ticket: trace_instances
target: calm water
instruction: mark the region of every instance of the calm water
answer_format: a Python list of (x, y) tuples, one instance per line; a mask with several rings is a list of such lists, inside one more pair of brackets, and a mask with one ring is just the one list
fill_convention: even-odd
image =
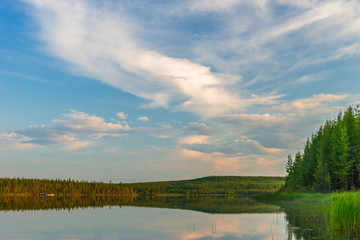
[(147, 199), (75, 198), (67, 199), (45, 198), (0, 198), (0, 240), (47, 239), (75, 240), (82, 239), (101, 239), (106, 240), (129, 239), (238, 239), (268, 240), (277, 239), (323, 239), (324, 234), (323, 221), (316, 213), (317, 206), (296, 204), (293, 206), (278, 204), (259, 203), (249, 198), (159, 198)]

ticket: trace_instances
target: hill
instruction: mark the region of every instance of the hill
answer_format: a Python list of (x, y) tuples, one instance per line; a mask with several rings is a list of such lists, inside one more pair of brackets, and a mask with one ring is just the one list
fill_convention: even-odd
[(278, 191), (284, 182), (284, 177), (242, 176), (210, 176), (208, 177), (199, 178), (188, 180), (170, 181), (148, 182), (135, 183), (123, 184), (124, 186), (132, 189), (140, 195), (155, 194), (188, 194), (192, 195), (199, 194), (228, 195), (232, 195), (254, 193), (272, 193)]

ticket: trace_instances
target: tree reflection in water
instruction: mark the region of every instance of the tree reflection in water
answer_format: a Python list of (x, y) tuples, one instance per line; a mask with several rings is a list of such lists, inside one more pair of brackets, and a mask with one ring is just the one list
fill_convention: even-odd
[[(109, 206), (129, 206), (155, 208), (184, 209), (213, 214), (251, 214), (272, 213), (285, 213), (278, 216), (284, 216), (287, 226), (286, 225), (287, 233), (286, 234), (288, 239), (330, 239), (334, 238), (339, 239), (347, 239), (338, 234), (337, 236), (331, 235), (326, 226), (325, 222), (322, 215), (320, 203), (307, 203), (279, 201), (256, 201), (248, 197), (207, 197), (203, 196), (195, 197), (188, 197), (184, 196), (178, 197), (152, 197), (116, 196), (100, 196), (88, 195), (90, 196), (44, 197), (0, 197), (0, 211), (7, 211), (47, 210), (55, 209), (56, 210), (73, 210), (81, 208), (99, 208)], [(212, 225), (212, 231), (217, 228)], [(281, 227), (279, 226), (270, 226), (269, 229), (271, 231), (270, 227)]]

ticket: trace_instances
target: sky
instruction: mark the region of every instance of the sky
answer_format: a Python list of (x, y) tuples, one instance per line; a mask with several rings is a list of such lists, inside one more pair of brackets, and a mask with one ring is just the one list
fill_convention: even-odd
[(302, 149), (306, 139), (328, 119), (333, 118), (348, 106), (360, 104), (360, 1), (274, 0), (103, 0), (3, 0), (0, 5), (0, 177), (65, 178), (93, 181), (129, 182), (195, 178), (211, 175), (248, 175), (285, 176), (284, 166), (288, 155)]

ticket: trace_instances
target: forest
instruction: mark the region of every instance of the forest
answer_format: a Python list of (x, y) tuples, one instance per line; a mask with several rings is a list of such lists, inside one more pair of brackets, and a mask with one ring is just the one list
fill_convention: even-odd
[(0, 195), (29, 195), (45, 193), (50, 194), (71, 196), (76, 195), (175, 195), (206, 195), (210, 194), (215, 195), (231, 195), (251, 193), (272, 193), (278, 191), (284, 183), (284, 177), (252, 177), (230, 176), (213, 176), (189, 180), (153, 182), (133, 183), (111, 183), (95, 182), (79, 181), (70, 179), (66, 180), (54, 179), (56, 180), (42, 179), (8, 178), (0, 178)]
[(359, 106), (349, 106), (344, 113), (340, 112), (336, 118), (332, 120), (328, 120), (314, 133), (307, 140), (302, 152), (298, 151), (293, 158), (290, 154), (285, 167), (287, 173), (283, 190), (292, 192), (297, 191), (327, 192), (336, 191), (346, 191), (360, 188), (360, 115)]
[(158, 194), (176, 194), (195, 195), (199, 194), (206, 195), (210, 194), (215, 195), (233, 195), (255, 193), (274, 193), (280, 189), (284, 182), (284, 177), (264, 177), (242, 176), (210, 176), (206, 177), (189, 180), (169, 181), (149, 182), (125, 184), (123, 185), (135, 190), (139, 195)]
[(66, 195), (125, 195), (123, 194), (132, 195), (136, 193), (132, 189), (127, 187), (120, 183), (118, 184), (113, 183), (93, 182), (81, 181), (69, 179), (67, 180), (54, 179), (56, 180), (42, 179), (36, 179), (14, 178), (0, 178), (0, 195), (27, 195), (45, 193), (49, 194)]

